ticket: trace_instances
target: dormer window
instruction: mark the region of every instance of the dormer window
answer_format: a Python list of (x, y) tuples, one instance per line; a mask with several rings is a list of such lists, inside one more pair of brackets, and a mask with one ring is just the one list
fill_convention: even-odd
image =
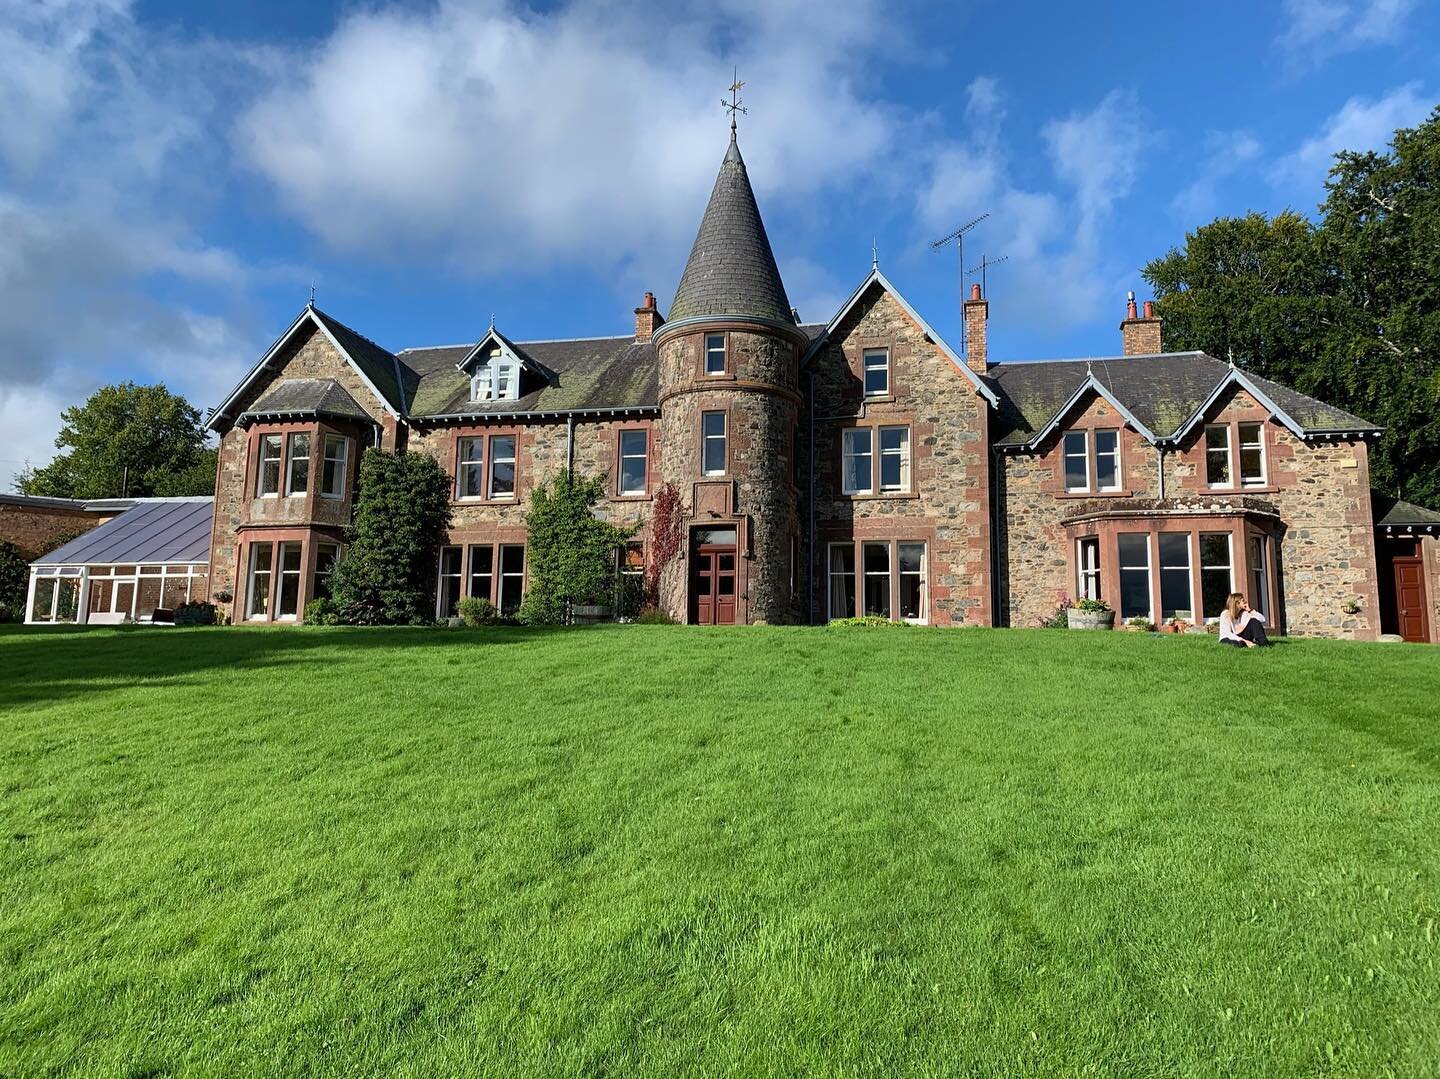
[(476, 359), (471, 378), (471, 402), (497, 400), (513, 400), (519, 398), (520, 367), (517, 359), (499, 348), (494, 348), (485, 356)]

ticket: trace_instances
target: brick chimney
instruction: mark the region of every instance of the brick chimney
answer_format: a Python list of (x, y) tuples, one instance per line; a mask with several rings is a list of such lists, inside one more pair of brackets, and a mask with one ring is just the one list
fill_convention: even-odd
[(987, 340), (988, 302), (983, 298), (980, 284), (973, 284), (970, 296), (963, 305), (967, 344), (967, 364), (973, 371), (984, 374), (988, 369)]
[(1150, 355), (1162, 352), (1161, 319), (1155, 315), (1153, 300), (1144, 301), (1142, 314), (1137, 313), (1135, 295), (1132, 290), (1128, 293), (1126, 319), (1119, 325), (1122, 333), (1122, 351), (1124, 355)]
[(653, 292), (647, 291), (644, 295), (642, 306), (635, 308), (636, 327), (635, 334), (637, 342), (646, 342), (651, 340), (655, 332), (664, 322), (664, 318), (659, 314)]

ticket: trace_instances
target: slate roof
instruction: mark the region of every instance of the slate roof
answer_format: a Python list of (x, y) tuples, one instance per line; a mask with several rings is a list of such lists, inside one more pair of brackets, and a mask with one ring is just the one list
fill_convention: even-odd
[(1440, 526), (1440, 512), (1416, 505), (1385, 494), (1381, 492), (1372, 490), (1371, 498), (1373, 519), (1376, 526), (1402, 527), (1407, 526)]
[[(1047, 427), (1056, 414), (1091, 375), (1159, 439), (1172, 437), (1200, 409), (1232, 372), (1229, 365), (1203, 353), (1193, 352), (1144, 356), (1105, 357), (1086, 360), (1061, 360), (998, 363), (985, 376), (1001, 399), (990, 428), (997, 445), (1023, 445)], [(1247, 372), (1245, 376), (1306, 431), (1375, 431), (1377, 426), (1308, 396)]]
[(394, 354), (316, 308), (312, 308), (313, 313), (327, 329), (391, 407), (403, 415), (405, 396), (400, 380), (401, 374)]
[(169, 499), (142, 499), (118, 516), (36, 560), (34, 565), (96, 565), (130, 563), (208, 563), (213, 515), (213, 497)]
[(746, 315), (793, 325), (791, 308), (733, 131), (731, 140), (666, 319), (670, 323), (717, 315)]
[(554, 376), (547, 384), (534, 376), (525, 383), (532, 387), (516, 400), (470, 402), (470, 378), (456, 367), (472, 350), (473, 344), (401, 350), (398, 357), (414, 376), (408, 410), (412, 418), (577, 410), (656, 407), (658, 403), (657, 359), (653, 342), (638, 342), (631, 336), (572, 340), (509, 342), (518, 356), (547, 370)]
[(369, 415), (339, 383), (332, 379), (285, 379), (273, 385), (262, 398), (238, 418), (238, 423), (254, 417), (278, 414), (297, 414), (354, 417), (369, 421)]

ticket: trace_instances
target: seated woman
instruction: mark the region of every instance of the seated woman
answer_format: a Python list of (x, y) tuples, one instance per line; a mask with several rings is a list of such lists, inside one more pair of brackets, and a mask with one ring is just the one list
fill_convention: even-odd
[(1219, 639), (1221, 643), (1237, 647), (1249, 647), (1266, 646), (1270, 644), (1266, 635), (1263, 616), (1251, 610), (1243, 594), (1236, 592), (1229, 595), (1219, 620)]

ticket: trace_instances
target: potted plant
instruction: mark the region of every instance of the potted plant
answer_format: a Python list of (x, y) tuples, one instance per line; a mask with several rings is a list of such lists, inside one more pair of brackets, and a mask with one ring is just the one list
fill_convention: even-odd
[(1067, 624), (1070, 629), (1097, 630), (1112, 630), (1114, 626), (1115, 613), (1104, 600), (1087, 598), (1074, 601), (1066, 612)]
[(1154, 624), (1146, 616), (1135, 616), (1127, 620), (1126, 625), (1132, 630), (1144, 632), (1153, 632), (1155, 628)]

